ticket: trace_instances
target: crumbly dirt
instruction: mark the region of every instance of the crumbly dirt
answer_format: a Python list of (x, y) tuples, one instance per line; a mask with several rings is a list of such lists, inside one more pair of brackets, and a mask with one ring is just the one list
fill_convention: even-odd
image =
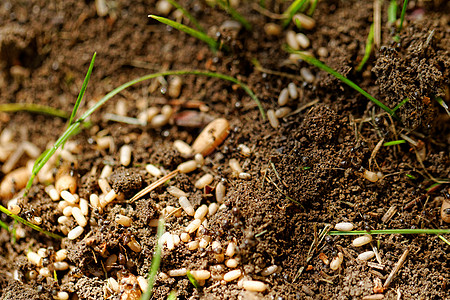
[[(111, 99), (89, 118), (89, 124), (66, 144), (65, 151), (53, 161), (49, 173), (54, 175), (63, 168), (77, 179), (79, 197), (89, 200), (91, 194), (102, 194), (98, 181), (104, 166), (111, 166), (114, 172), (106, 179), (119, 196), (102, 209), (90, 207), (84, 232), (75, 240), (52, 238), (13, 221), (2, 212), (0, 220), (16, 230), (16, 238), (3, 227), (0, 232), (0, 299), (53, 299), (59, 290), (67, 292), (71, 299), (126, 299), (126, 293), (113, 291), (105, 284), (108, 277), (117, 279), (122, 289), (140, 290), (137, 285), (125, 286), (119, 278), (148, 275), (157, 240), (154, 221), (165, 213), (165, 231), (180, 235), (192, 220), (183, 210), (167, 214), (168, 207), (180, 208), (179, 201), (166, 190), (169, 185), (184, 191), (195, 208), (217, 202), (215, 187), (219, 181), (226, 185), (226, 193), (221, 207), (198, 232), (197, 240), (207, 237), (222, 244), (237, 243), (236, 257), (244, 278), (263, 281), (269, 288), (261, 294), (245, 291), (238, 280), (226, 283), (210, 278), (197, 290), (185, 276), (164, 278), (172, 269), (210, 270), (215, 279), (231, 270), (224, 265), (217, 271), (217, 251), (210, 246), (190, 251), (183, 241), (172, 251), (163, 246), (160, 270), (153, 291), (153, 299), (165, 299), (172, 290), (182, 299), (361, 299), (378, 291), (389, 299), (450, 299), (450, 246), (436, 235), (374, 235), (372, 245), (378, 248), (381, 265), (355, 259), (361, 252), (371, 250), (369, 244), (359, 248), (352, 246), (353, 236), (327, 235), (317, 244), (320, 231), (341, 221), (352, 222), (357, 230), (387, 229), (448, 228), (440, 216), (442, 198), (450, 198), (450, 118), (434, 98), (439, 97), (449, 104), (450, 35), (449, 28), (450, 4), (443, 1), (409, 1), (405, 23), (398, 42), (394, 41), (395, 26), (387, 23), (387, 0), (381, 8), (381, 43), (374, 50), (362, 72), (354, 70), (363, 58), (366, 40), (373, 17), (373, 1), (320, 1), (314, 14), (316, 28), (303, 31), (311, 41), (309, 51), (392, 109), (408, 98), (396, 111), (400, 121), (394, 119), (360, 94), (327, 73), (300, 61), (291, 61), (283, 48), (286, 30), (300, 31), (291, 23), (279, 36), (269, 36), (263, 29), (268, 22), (281, 23), (255, 8), (257, 1), (243, 1), (237, 9), (253, 26), (251, 31), (221, 25), (232, 19), (226, 12), (203, 1), (180, 1), (181, 5), (195, 16), (208, 33), (229, 46), (230, 51), (214, 53), (201, 41), (148, 18), (147, 14), (157, 14), (154, 1), (106, 1), (109, 13), (99, 17), (94, 1), (6, 1), (0, 4), (0, 103), (30, 103), (46, 105), (71, 112), (94, 51), (98, 57), (78, 117), (114, 87), (145, 74), (163, 70), (198, 69), (223, 73), (243, 81), (260, 99), (265, 110), (279, 108), (277, 101), (280, 91), (294, 81), (300, 96), (286, 104), (293, 112), (282, 119), (276, 129), (263, 120), (254, 101), (239, 87), (221, 79), (189, 75), (184, 77), (180, 96), (172, 97), (167, 89), (174, 77), (155, 79), (130, 87)], [(136, 193), (156, 180), (144, 167), (150, 163), (167, 173), (189, 158), (172, 147), (176, 139), (191, 144), (209, 121), (221, 117), (230, 122), (229, 135), (205, 161), (202, 167), (188, 174), (179, 174), (134, 202), (128, 200)], [(11, 141), (0, 145), (0, 168), (7, 160), (2, 153), (26, 140), (43, 151), (55, 142), (68, 125), (62, 118), (20, 111), (12, 113), (0, 112), (0, 132), (12, 131)], [(58, 221), (63, 212), (44, 190), (48, 183), (35, 182), (27, 196), (18, 199), (21, 217), (32, 222), (42, 218), (42, 229), (64, 236), (78, 224), (71, 216), (62, 226)], [(110, 113), (136, 118), (149, 107), (160, 107), (170, 105), (175, 111), (167, 124), (159, 128), (113, 121), (107, 118)], [(53, 272), (45, 278), (27, 259), (27, 252), (46, 247), (48, 253), (41, 263)], [(402, 254), (408, 249), (409, 255), (387, 290), (380, 289)], [(68, 270), (53, 271), (55, 251), (67, 249)], [(265, 1), (267, 11), (280, 14), (289, 6), (288, 1)], [(132, 146), (131, 164), (121, 167), (119, 149), (124, 145)], [(205, 173), (213, 174), (213, 182), (201, 190), (194, 187), (195, 182)], [(240, 178), (228, 164), (233, 157), (251, 178)], [(332, 270), (324, 257), (331, 261), (341, 251), (345, 259), (338, 270)], [(126, 227), (114, 222), (117, 213), (131, 218), (132, 226)], [(308, 68), (316, 78), (311, 82), (304, 81), (300, 75), (301, 68)], [(372, 182), (362, 177), (366, 170), (381, 173), (378, 181)], [(399, 145), (377, 147), (377, 143), (404, 139), (413, 140)], [(31, 155), (23, 154), (14, 167), (25, 166)], [(278, 267), (272, 275), (262, 276), (261, 270), (273, 265)], [(140, 244), (140, 251), (133, 251), (128, 244), (134, 240)], [(111, 142), (108, 147), (100, 147), (100, 140), (108, 136)], [(242, 153), (241, 143), (252, 149), (250, 154)], [(259, 71), (254, 64), (255, 58), (266, 71)], [(111, 266), (106, 264), (112, 254), (117, 258)], [(0, 181), (7, 175), (0, 170)], [(395, 212), (387, 218), (388, 209)], [(1, 199), (5, 207), (9, 199)]]

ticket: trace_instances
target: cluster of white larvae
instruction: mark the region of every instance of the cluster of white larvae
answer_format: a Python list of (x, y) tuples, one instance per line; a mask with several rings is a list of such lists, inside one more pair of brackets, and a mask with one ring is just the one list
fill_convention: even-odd
[[(319, 255), (319, 258), (327, 265), (329, 264), (331, 270), (338, 270), (343, 262), (344, 256), (343, 252), (338, 252), (336, 257), (332, 258), (331, 263), (325, 255)], [(351, 244), (355, 247), (361, 247), (368, 244), (372, 241), (372, 236), (368, 234), (355, 238)], [(347, 222), (340, 222), (335, 225), (335, 229), (341, 231), (352, 231), (354, 227), (353, 223)], [(363, 261), (367, 261), (371, 259), (378, 254), (373, 251), (365, 251), (358, 255), (357, 259)]]

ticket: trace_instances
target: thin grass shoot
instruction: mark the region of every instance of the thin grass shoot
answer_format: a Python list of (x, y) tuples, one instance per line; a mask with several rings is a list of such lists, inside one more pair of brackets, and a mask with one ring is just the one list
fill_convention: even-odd
[(168, 294), (167, 300), (175, 300), (177, 299), (177, 295), (176, 291), (172, 290), (169, 295)]
[(188, 269), (186, 275), (189, 280), (193, 286), (197, 289), (201, 288), (200, 287), (199, 283), (197, 281), (193, 275), (191, 274), (189, 270)]
[(318, 3), (318, 0), (313, 0), (313, 1), (310, 6), (308, 10), (307, 15), (311, 17), (314, 13)]
[(224, 10), (228, 13), (237, 21), (242, 24), (245, 28), (245, 29), (250, 31), (252, 28), (251, 24), (240, 14), (231, 6), (229, 5), (228, 1), (218, 0), (216, 0), (216, 3)]
[(319, 60), (315, 58), (308, 55), (301, 51), (297, 51), (287, 46), (286, 48), (288, 52), (298, 54), (301, 58), (303, 60), (308, 63), (317, 67), (330, 74), (334, 76), (341, 81), (361, 94), (384, 110), (397, 120), (400, 120), (393, 110), (392, 110), (381, 102), (372, 96), (352, 81), (328, 66), (323, 63)]
[(4, 206), (0, 205), (0, 211), (4, 213), (15, 220), (35, 230), (45, 234), (50, 237), (58, 239), (62, 239), (63, 237), (57, 234), (50, 232), (44, 230), (38, 226), (12, 213), (6, 208)]
[(0, 227), (6, 229), (9, 233), (10, 231), (9, 226), (7, 224), (0, 220)]
[(83, 83), (77, 99), (73, 109), (69, 120), (68, 125), (69, 127), (74, 122), (77, 111), (84, 96), (93, 68), (96, 56), (96, 52), (94, 52), (92, 59)]
[(360, 63), (357, 67), (356, 70), (357, 72), (361, 72), (364, 66), (370, 57), (371, 52), (372, 50), (374, 39), (374, 23), (372, 23), (370, 27), (369, 34), (366, 41), (365, 52), (364, 56)]
[(289, 24), (292, 19), (293, 16), (306, 4), (308, 0), (295, 0), (286, 10), (283, 14), (283, 15), (285, 18), (284, 22), (283, 23), (283, 27), (285, 27)]
[(399, 35), (403, 27), (403, 24), (405, 15), (408, 2), (408, 0), (404, 0), (402, 9), (400, 19), (400, 23), (397, 30), (397, 34), (394, 37), (394, 41), (399, 42), (400, 42), (400, 35)]
[(410, 100), (409, 98), (406, 98), (404, 99), (393, 108), (392, 111), (396, 112), (394, 111), (396, 111)]
[(404, 139), (400, 140), (391, 141), (383, 143), (383, 146), (392, 146), (406, 143), (406, 140), (402, 140)]
[(389, 5), (388, 8), (388, 22), (389, 24), (393, 24), (396, 22), (397, 18), (397, 10), (398, 6), (397, 5), (397, 1), (395, 0), (391, 0)]
[(448, 105), (447, 105), (441, 97), (436, 97), (435, 99), (445, 110), (450, 117), (450, 113)]
[(149, 300), (152, 295), (153, 289), (156, 279), (157, 272), (158, 272), (161, 260), (161, 252), (162, 250), (161, 237), (164, 233), (165, 229), (164, 219), (160, 218), (158, 223), (157, 232), (157, 241), (154, 253), (152, 260), (150, 269), (147, 280), (148, 282), (148, 287), (146, 292), (141, 296), (141, 300)]
[(187, 17), (192, 24), (200, 31), (206, 33), (205, 29), (201, 26), (195, 17), (193, 16), (177, 2), (174, 0), (166, 0), (177, 9), (180, 10), (183, 15)]
[(417, 178), (417, 177), (410, 174), (405, 174), (406, 176), (407, 177), (412, 180), (416, 180)]
[(111, 98), (127, 88), (143, 81), (162, 76), (179, 75), (196, 75), (222, 79), (237, 84), (254, 100), (258, 107), (263, 120), (266, 120), (266, 115), (261, 103), (258, 98), (247, 85), (233, 77), (224, 74), (198, 70), (179, 70), (175, 71), (168, 71), (148, 74), (123, 84), (110, 92), (102, 98), (94, 105), (85, 112), (79, 119), (69, 126), (50, 149), (45, 150), (37, 160), (33, 168), (32, 173), (26, 187), (26, 192), (30, 189), (37, 174), (54, 154), (60, 146), (64, 144), (68, 139), (80, 131), (80, 127), (90, 115), (98, 109)]
[(203, 32), (197, 30), (177, 22), (160, 16), (152, 15), (148, 15), (148, 17), (152, 18), (162, 23), (184, 32), (208, 44), (210, 47), (214, 52), (218, 50), (219, 50), (219, 46), (218, 42)]
[(7, 104), (0, 104), (0, 112), (16, 112), (25, 111), (35, 113), (44, 114), (64, 119), (68, 119), (70, 116), (68, 112), (48, 106), (30, 103), (9, 103)]

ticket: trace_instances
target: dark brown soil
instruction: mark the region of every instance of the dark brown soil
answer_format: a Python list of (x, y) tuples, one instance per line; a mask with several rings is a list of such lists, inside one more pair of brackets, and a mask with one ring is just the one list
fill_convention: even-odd
[[(313, 242), (323, 227), (344, 221), (352, 222), (357, 230), (386, 229), (449, 228), (440, 215), (442, 198), (449, 198), (450, 158), (450, 118), (434, 98), (440, 97), (450, 104), (449, 80), (450, 60), (450, 5), (444, 1), (410, 1), (399, 44), (394, 41), (395, 26), (387, 24), (387, 0), (381, 10), (381, 44), (372, 54), (363, 72), (354, 71), (364, 55), (365, 43), (373, 17), (373, 1), (320, 1), (314, 15), (317, 27), (304, 33), (312, 40), (310, 50), (317, 58), (320, 46), (329, 53), (320, 60), (349, 78), (392, 109), (406, 98), (410, 99), (396, 111), (401, 121), (396, 121), (374, 104), (330, 75), (303, 62), (288, 61), (289, 54), (282, 50), (287, 30), (299, 30), (292, 24), (278, 36), (268, 36), (263, 29), (267, 22), (281, 23), (255, 9), (256, 1), (243, 1), (237, 9), (253, 26), (252, 30), (231, 31), (220, 27), (230, 16), (218, 7), (209, 6), (205, 1), (179, 1), (210, 33), (228, 45), (232, 51), (214, 53), (203, 42), (148, 18), (147, 14), (157, 14), (154, 1), (106, 1), (110, 12), (104, 17), (98, 16), (94, 1), (5, 1), (0, 4), (0, 103), (33, 103), (47, 105), (70, 112), (75, 102), (94, 50), (98, 57), (80, 111), (85, 111), (108, 92), (121, 84), (145, 74), (163, 70), (196, 69), (215, 71), (235, 77), (247, 84), (261, 100), (265, 110), (278, 108), (277, 99), (281, 90), (294, 81), (301, 96), (287, 105), (296, 112), (280, 120), (280, 126), (275, 129), (262, 118), (255, 103), (243, 90), (227, 81), (206, 77), (184, 76), (180, 97), (169, 97), (161, 80), (148, 81), (131, 87), (109, 101), (90, 117), (90, 125), (70, 140), (75, 143), (67, 147), (75, 159), (68, 169), (78, 179), (78, 196), (88, 199), (90, 194), (102, 194), (97, 181), (104, 166), (112, 165), (113, 173), (107, 181), (121, 196), (102, 211), (91, 207), (84, 233), (76, 240), (56, 240), (15, 222), (2, 213), (0, 220), (24, 233), (13, 242), (11, 233), (2, 228), (0, 234), (0, 299), (52, 299), (58, 291), (67, 291), (72, 299), (125, 299), (125, 295), (105, 292), (107, 277), (148, 275), (156, 242), (156, 228), (148, 225), (168, 206), (179, 207), (178, 200), (166, 191), (170, 184), (185, 191), (195, 208), (216, 202), (213, 186), (223, 179), (227, 189), (223, 207), (208, 219), (208, 226), (200, 233), (225, 246), (230, 241), (236, 242), (239, 267), (246, 277), (265, 282), (269, 288), (263, 293), (252, 293), (240, 288), (237, 280), (224, 284), (210, 279), (198, 290), (184, 277), (162, 278), (161, 273), (155, 284), (153, 299), (165, 299), (173, 289), (180, 299), (359, 299), (373, 294), (379, 282), (383, 283), (404, 251), (409, 248), (407, 260), (384, 293), (384, 299), (450, 299), (450, 246), (436, 235), (373, 235), (383, 266), (382, 270), (356, 259), (360, 253), (371, 249), (368, 245), (358, 248), (352, 246), (353, 236), (326, 236), (320, 244)], [(179, 175), (134, 202), (125, 201), (155, 180), (144, 168), (147, 163), (172, 171), (187, 158), (172, 147), (177, 138), (191, 145), (206, 124), (218, 117), (227, 119), (231, 126), (229, 136), (205, 161), (204, 166), (192, 173)], [(43, 151), (64, 132), (67, 123), (60, 118), (21, 111), (13, 113), (0, 112), (0, 132), (6, 129), (13, 131), (12, 143), (31, 142)], [(27, 197), (19, 200), (22, 218), (41, 217), (43, 229), (65, 236), (58, 219), (63, 213), (44, 191), (45, 184), (35, 182)], [(160, 272), (181, 268), (208, 270), (217, 263), (212, 247), (190, 251), (182, 241), (173, 251), (163, 248)], [(146, 107), (171, 105), (176, 113), (167, 125), (160, 128), (107, 121), (105, 113), (116, 113), (119, 101), (126, 107), (126, 116), (136, 118)], [(37, 268), (28, 262), (26, 253), (46, 247), (51, 252), (44, 265), (52, 263), (54, 250), (68, 249), (69, 270), (55, 272), (56, 277), (30, 276)], [(166, 231), (180, 234), (193, 219), (183, 212), (180, 217), (166, 217)], [(340, 251), (344, 254), (343, 265), (335, 272), (318, 257), (326, 255), (331, 261)], [(119, 149), (127, 144), (133, 147), (130, 166), (121, 167)], [(289, 1), (265, 1), (268, 12), (281, 13), (289, 6)], [(251, 180), (240, 179), (232, 172), (228, 161), (236, 158)], [(214, 184), (200, 191), (193, 183), (206, 173), (213, 174)], [(374, 149), (378, 143), (402, 139), (406, 136), (416, 142)], [(287, 77), (299, 78), (300, 68), (309, 68), (315, 76), (313, 83)], [(97, 139), (102, 136), (111, 136), (115, 147), (99, 149)], [(132, 218), (132, 226), (125, 227), (113, 221), (118, 213)], [(381, 179), (373, 183), (363, 177), (364, 170), (383, 173)], [(106, 258), (113, 254), (119, 257), (111, 270), (105, 270)], [(126, 244), (132, 239), (138, 241), (143, 250), (134, 253)], [(274, 274), (264, 277), (260, 270), (272, 265), (280, 267)], [(252, 62), (256, 58), (265, 69), (283, 73), (259, 72)], [(244, 144), (252, 150), (250, 157), (242, 155), (239, 144)], [(29, 158), (24, 154), (15, 167), (25, 166)], [(390, 208), (397, 210), (389, 219), (383, 217)], [(67, 228), (73, 228), (78, 225), (71, 217)], [(428, 190), (436, 181), (442, 183)], [(0, 180), (7, 176), (0, 171)]]

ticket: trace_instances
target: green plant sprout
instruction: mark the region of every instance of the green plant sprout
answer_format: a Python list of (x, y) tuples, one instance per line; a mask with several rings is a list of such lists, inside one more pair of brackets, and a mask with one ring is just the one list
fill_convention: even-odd
[(401, 31), (403, 27), (403, 24), (405, 15), (408, 2), (408, 0), (404, 0), (402, 9), (400, 19), (400, 23), (397, 32), (396, 36), (394, 38), (395, 41), (398, 42), (400, 41), (400, 37), (399, 34)]
[(327, 72), (357, 91), (371, 101), (377, 105), (388, 113), (393, 117), (399, 121), (400, 121), (399, 117), (395, 113), (395, 112), (375, 98), (369, 94), (352, 81), (328, 66), (323, 63), (317, 59), (306, 54), (301, 51), (297, 51), (293, 49), (286, 45), (287, 52), (298, 54), (301, 58), (303, 60), (308, 63), (317, 67)]
[(158, 272), (161, 260), (161, 252), (162, 250), (161, 237), (164, 233), (165, 229), (164, 219), (160, 218), (158, 223), (157, 232), (157, 241), (154, 254), (152, 258), (151, 266), (149, 272), (147, 280), (148, 282), (148, 287), (145, 293), (141, 296), (141, 300), (149, 300), (152, 295), (153, 289), (156, 279), (157, 272)]
[(445, 110), (450, 117), (450, 113), (448, 105), (447, 105), (441, 97), (436, 97), (435, 99)]
[(191, 274), (189, 270), (188, 269), (186, 275), (189, 280), (193, 286), (197, 289), (201, 288), (200, 287), (199, 283), (197, 281), (193, 275)]
[(285, 18), (284, 22), (283, 23), (283, 27), (286, 27), (290, 22), (293, 16), (305, 5), (308, 0), (295, 0), (286, 10), (283, 14), (283, 15)]
[(63, 119), (67, 119), (69, 118), (69, 114), (65, 111), (53, 108), (48, 106), (30, 103), (9, 103), (7, 104), (0, 104), (0, 112), (13, 112), (26, 111), (35, 113), (46, 114), (52, 116), (58, 117)]
[(167, 300), (176, 300), (177, 298), (176, 292), (175, 291), (171, 291), (167, 298)]
[(397, 145), (401, 144), (406, 143), (406, 140), (394, 140), (396, 141), (391, 141), (383, 143), (383, 146), (390, 146)]
[(389, 5), (388, 8), (388, 22), (389, 24), (393, 24), (396, 22), (397, 16), (397, 4), (396, 0), (391, 0)]
[(361, 72), (365, 64), (369, 58), (371, 53), (374, 39), (374, 23), (371, 23), (369, 34), (366, 41), (365, 52), (364, 56), (360, 63), (357, 67), (356, 70), (357, 72)]
[(96, 52), (94, 52), (89, 68), (86, 75), (80, 91), (77, 99), (73, 109), (68, 123), (68, 127), (73, 124), (74, 120), (80, 104), (85, 93), (91, 75), (95, 60), (96, 56)]
[(228, 13), (237, 21), (242, 24), (245, 28), (245, 29), (250, 31), (252, 28), (251, 24), (240, 14), (232, 7), (229, 5), (228, 1), (226, 2), (222, 0), (215, 0), (216, 3), (224, 10)]
[(196, 70), (179, 70), (177, 71), (168, 71), (149, 74), (138, 78), (123, 84), (107, 94), (94, 105), (90, 108), (78, 119), (66, 129), (62, 136), (60, 136), (53, 146), (42, 153), (33, 167), (31, 176), (26, 186), (26, 195), (33, 183), (35, 177), (42, 168), (56, 151), (61, 146), (71, 137), (79, 132), (81, 126), (89, 116), (115, 95), (119, 93), (123, 90), (131, 86), (146, 80), (161, 76), (180, 75), (198, 75), (222, 79), (238, 84), (256, 103), (260, 111), (263, 120), (267, 119), (266, 118), (265, 112), (259, 100), (249, 87), (240, 81), (233, 77), (219, 73)]
[(204, 28), (200, 25), (196, 18), (193, 16), (185, 9), (178, 3), (174, 0), (166, 0), (177, 9), (181, 11), (181, 13), (189, 19), (189, 20), (197, 29), (198, 30), (205, 33), (206, 32)]
[(215, 40), (203, 32), (197, 30), (177, 22), (160, 16), (152, 15), (148, 15), (148, 17), (152, 18), (162, 23), (170, 26), (176, 29), (184, 32), (208, 44), (210, 47), (214, 52), (220, 49), (219, 44), (216, 40)]
[(410, 100), (409, 98), (406, 98), (399, 103), (392, 109), (395, 112), (396, 111)]
[(50, 237), (58, 239), (62, 239), (63, 237), (57, 234), (50, 232), (44, 230), (38, 226), (12, 213), (6, 208), (4, 206), (0, 205), (0, 211), (4, 213), (15, 220), (22, 223), (27, 226), (35, 230), (45, 234)]
[(416, 180), (417, 178), (418, 177), (409, 174), (405, 174), (407, 178), (408, 177), (409, 179)]
[(308, 16), (312, 16), (314, 13), (318, 3), (318, 0), (313, 0), (313, 3), (312, 1), (311, 5), (308, 10), (307, 14)]
[(4, 228), (5, 229), (9, 232), (10, 232), (9, 226), (7, 224), (0, 220), (0, 227)]

